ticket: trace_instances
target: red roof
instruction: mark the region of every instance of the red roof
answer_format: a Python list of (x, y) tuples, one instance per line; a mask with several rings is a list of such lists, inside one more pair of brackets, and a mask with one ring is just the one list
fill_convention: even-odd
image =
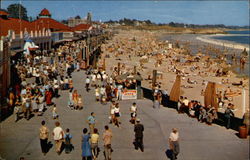
[(45, 8), (40, 12), (40, 14), (38, 15), (43, 16), (51, 16), (50, 12)]
[(76, 26), (71, 28), (73, 31), (80, 31), (87, 30), (92, 26), (89, 24), (80, 24)]
[(4, 15), (8, 16), (9, 14), (9, 13), (3, 10), (0, 10), (0, 15)]
[(53, 19), (49, 18), (40, 18), (30, 23), (34, 26), (35, 26), (35, 28), (39, 29), (46, 28), (44, 29), (49, 29), (53, 32), (54, 31), (62, 31), (60, 30), (67, 31), (73, 31), (70, 29), (71, 28)]
[(12, 30), (16, 33), (14, 34), (20, 34), (20, 31), (23, 31), (24, 34), (25, 28), (28, 32), (32, 31), (35, 31), (35, 29), (33, 25), (29, 22), (24, 20), (20, 20), (15, 18), (10, 18), (4, 19), (0, 18), (0, 36), (4, 36), (8, 35), (8, 30)]

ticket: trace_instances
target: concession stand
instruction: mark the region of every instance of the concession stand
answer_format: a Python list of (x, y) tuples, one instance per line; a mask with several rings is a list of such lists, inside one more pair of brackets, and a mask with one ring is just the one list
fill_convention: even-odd
[(125, 73), (126, 74), (119, 75), (115, 77), (117, 85), (122, 85), (123, 89), (122, 90), (122, 100), (131, 99), (140, 99), (142, 98), (142, 94), (141, 83), (142, 79), (141, 75), (137, 74)]

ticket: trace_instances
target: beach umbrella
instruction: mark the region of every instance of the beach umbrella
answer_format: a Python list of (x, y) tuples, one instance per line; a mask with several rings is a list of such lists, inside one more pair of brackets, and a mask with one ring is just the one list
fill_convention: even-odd
[(218, 105), (216, 91), (216, 83), (212, 82), (208, 82), (207, 86), (205, 90), (204, 99), (204, 103), (205, 107), (210, 107), (208, 106), (215, 107), (216, 111), (218, 109)]
[(248, 51), (247, 53), (246, 48), (244, 48), (243, 53), (242, 51), (241, 55), (246, 56), (248, 56)]
[(180, 95), (180, 89), (181, 81), (181, 77), (182, 76), (178, 75), (177, 74), (176, 79), (170, 93), (170, 100), (176, 102), (178, 102)]

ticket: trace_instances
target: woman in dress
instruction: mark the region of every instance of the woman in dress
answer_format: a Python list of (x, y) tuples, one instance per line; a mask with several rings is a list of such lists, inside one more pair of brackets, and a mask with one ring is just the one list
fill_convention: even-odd
[(82, 97), (83, 96), (79, 95), (78, 100), (78, 106), (77, 104), (78, 108), (78, 109), (82, 109), (83, 107)]
[(91, 147), (89, 142), (90, 138), (90, 134), (86, 133), (88, 132), (87, 128), (85, 128), (83, 129), (82, 142), (81, 148), (82, 150), (82, 160), (91, 160), (92, 158)]
[(73, 89), (73, 81), (71, 77), (69, 79), (69, 89)]
[(77, 90), (74, 90), (73, 95), (72, 93), (72, 98), (74, 106), (75, 109), (79, 108), (77, 107), (78, 105), (78, 100), (79, 94), (78, 96)]
[(15, 96), (12, 90), (9, 94), (9, 105), (11, 108), (11, 110), (14, 105)]
[(120, 114), (120, 110), (119, 105), (117, 102), (116, 105), (114, 109), (114, 116), (115, 114), (114, 124), (118, 127), (120, 127), (120, 124), (119, 126), (120, 122), (119, 120)]
[(52, 104), (52, 92), (48, 90), (47, 89), (45, 93), (46, 105), (48, 106)]
[(31, 99), (31, 103), (32, 111), (36, 113), (38, 110), (37, 96), (32, 96)]
[(41, 94), (39, 94), (37, 100), (38, 98), (38, 114), (40, 117), (43, 113), (44, 107), (44, 96)]
[(99, 87), (100, 86), (95, 86), (95, 91), (96, 101), (99, 101), (100, 96)]

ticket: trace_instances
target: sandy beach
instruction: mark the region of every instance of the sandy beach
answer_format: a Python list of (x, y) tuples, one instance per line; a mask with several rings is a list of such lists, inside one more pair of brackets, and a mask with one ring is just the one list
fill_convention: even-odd
[[(217, 44), (210, 43), (205, 40), (207, 39), (201, 40), (199, 40), (201, 36), (202, 37), (211, 37), (216, 35), (191, 34), (164, 34), (160, 36), (159, 35), (159, 39), (163, 41), (167, 41), (166, 40), (173, 43), (178, 42), (181, 44), (186, 44), (184, 43), (189, 42), (189, 47), (191, 51), (191, 55), (192, 53), (194, 55), (198, 53), (200, 49), (202, 49), (206, 51), (210, 56), (214, 57), (218, 54), (213, 51), (209, 50), (206, 49), (210, 47), (211, 47), (218, 50), (224, 51), (227, 58), (227, 62), (231, 64), (232, 64), (231, 69), (231, 70), (240, 75), (244, 75), (249, 77), (249, 61), (246, 62), (246, 66), (243, 70), (241, 69), (240, 69), (239, 65), (234, 65), (231, 60), (231, 56), (234, 54), (236, 55), (236, 59), (239, 61), (241, 54), (244, 48), (242, 47), (245, 46), (241, 44), (237, 44), (238, 45), (243, 49), (232, 48), (232, 45), (226, 46), (224, 45), (224, 47), (222, 42)], [(212, 42), (215, 39), (211, 39)], [(236, 44), (232, 44), (235, 46)], [(225, 44), (226, 43), (228, 42), (223, 43)]]
[[(209, 56), (201, 52), (196, 55), (190, 55), (184, 54), (183, 49), (169, 48), (169, 45), (165, 42), (158, 40), (158, 33), (156, 32), (132, 30), (127, 31), (119, 30), (119, 33), (114, 36), (113, 39), (108, 41), (108, 43), (103, 45), (102, 48), (103, 54), (100, 61), (100, 66), (105, 58), (106, 60), (106, 70), (109, 75), (111, 74), (114, 67), (117, 66), (118, 62), (121, 63), (121, 69), (123, 73), (132, 71), (135, 66), (144, 79), (142, 83), (143, 87), (152, 88), (152, 80), (147, 80), (151, 74), (151, 78), (153, 70), (156, 69), (159, 75), (157, 81), (163, 89), (170, 93), (172, 87), (176, 77), (177, 73), (182, 75), (181, 84), (181, 95), (186, 97), (190, 100), (197, 100), (204, 104), (204, 96), (202, 96), (202, 90), (205, 90), (207, 82), (214, 82), (218, 85), (217, 90), (224, 92), (229, 87), (232, 94), (230, 101), (224, 101), (227, 104), (232, 102), (235, 106), (234, 112), (236, 116), (242, 118), (243, 113), (249, 106), (249, 84), (248, 78), (238, 78), (237, 74), (230, 71), (224, 76), (216, 76), (216, 71), (221, 68), (225, 67), (229, 67), (225, 60), (219, 62), (218, 59), (209, 58)], [(243, 98), (242, 93), (244, 87), (245, 89), (246, 102), (245, 109), (242, 105)], [(243, 81), (244, 86), (235, 86), (231, 83), (237, 83)], [(219, 112), (224, 112), (226, 104), (224, 107), (219, 108)], [(200, 59), (197, 61), (192, 61), (195, 59)], [(171, 35), (173, 40), (174, 35)]]

